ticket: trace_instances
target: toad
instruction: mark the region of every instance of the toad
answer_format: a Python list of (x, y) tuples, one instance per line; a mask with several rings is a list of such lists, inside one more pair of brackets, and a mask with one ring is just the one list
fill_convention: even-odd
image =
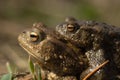
[(107, 60), (109, 61), (109, 63), (100, 69), (92, 76), (88, 79), (90, 80), (120, 80), (120, 78), (118, 79), (118, 77), (116, 76), (120, 75), (120, 28), (115, 26), (109, 25), (105, 23), (94, 21), (79, 21), (74, 18), (70, 17), (67, 17), (64, 22), (56, 26), (56, 31), (58, 35), (58, 39), (64, 41), (69, 42), (73, 45), (77, 47), (79, 49), (83, 50), (84, 54), (85, 55), (86, 55), (89, 62), (89, 67), (84, 71), (82, 73), (80, 77), (81, 80), (88, 74), (101, 64)]
[[(38, 62), (40, 66), (41, 67), (44, 74), (42, 74), (46, 76), (41, 80), (79, 80), (79, 76), (82, 72), (82, 71), (86, 69), (85, 67), (88, 65), (88, 62), (85, 57), (85, 59), (79, 57), (83, 57), (83, 56), (79, 54), (79, 56), (75, 50), (67, 45), (66, 44), (64, 41), (59, 41), (61, 40), (57, 39), (58, 37), (55, 32), (55, 31), (52, 30), (47, 28), (44, 24), (40, 23), (35, 23), (32, 28), (29, 29), (24, 31), (19, 35), (18, 39), (19, 43), (29, 54), (30, 55), (36, 59), (36, 62)], [(79, 52), (80, 54), (80, 51)]]

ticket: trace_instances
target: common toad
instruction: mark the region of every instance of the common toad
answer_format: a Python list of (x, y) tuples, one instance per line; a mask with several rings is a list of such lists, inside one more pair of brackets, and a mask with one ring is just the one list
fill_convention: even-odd
[[(84, 58), (80, 58), (80, 54), (79, 57), (78, 54), (70, 47), (64, 43), (64, 42), (57, 39), (57, 35), (55, 35), (55, 31), (51, 31), (53, 30), (47, 28), (44, 24), (40, 23), (33, 24), (33, 27), (30, 29), (26, 30), (19, 35), (18, 39), (19, 43), (28, 53), (34, 57), (41, 67), (44, 73), (45, 77), (43, 80), (78, 80), (79, 76), (85, 68), (86, 64), (87, 66), (88, 61), (83, 59)], [(80, 53), (80, 51), (78, 52)]]
[(109, 63), (105, 66), (96, 72), (93, 76), (89, 78), (89, 80), (120, 80), (120, 78), (118, 79), (117, 76), (118, 75), (120, 75), (120, 28), (115, 26), (109, 25), (105, 23), (94, 21), (79, 21), (74, 18), (70, 17), (68, 18), (66, 18), (64, 22), (56, 26), (56, 31), (60, 40), (65, 40), (66, 42), (70, 42), (71, 44), (75, 46), (79, 49), (82, 49), (84, 51), (84, 55), (86, 55), (89, 61), (89, 67), (84, 71), (82, 73), (80, 77), (81, 80), (94, 69), (101, 64), (107, 60), (109, 60)]

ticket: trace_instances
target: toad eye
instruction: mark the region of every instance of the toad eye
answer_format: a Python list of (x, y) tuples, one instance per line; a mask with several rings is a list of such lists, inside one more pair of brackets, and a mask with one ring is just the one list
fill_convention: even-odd
[(68, 25), (67, 26), (67, 30), (70, 32), (74, 31), (75, 27), (74, 25), (70, 24)]
[(34, 42), (38, 40), (39, 38), (39, 37), (38, 33), (34, 32), (31, 32), (30, 35), (30, 40)]

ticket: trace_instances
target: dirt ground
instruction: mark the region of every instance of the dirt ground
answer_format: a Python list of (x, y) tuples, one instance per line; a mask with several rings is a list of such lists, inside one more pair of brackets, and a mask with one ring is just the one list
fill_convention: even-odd
[(1, 26), (0, 32), (1, 36), (0, 37), (0, 45), (1, 43), (0, 50), (0, 73), (6, 73), (7, 71), (6, 63), (9, 62), (11, 66), (15, 68), (16, 66), (16, 69), (21, 70), (27, 70), (27, 64), (26, 66), (27, 62), (27, 56), (28, 56), (24, 50), (20, 47), (17, 41), (17, 37), (20, 32), (25, 28), (21, 27), (23, 26), (9, 21), (0, 21), (0, 28)]

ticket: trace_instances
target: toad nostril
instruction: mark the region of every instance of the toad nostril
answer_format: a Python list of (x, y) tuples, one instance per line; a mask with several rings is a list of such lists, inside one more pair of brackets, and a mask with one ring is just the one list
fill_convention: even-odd
[(21, 32), (24, 33), (26, 33), (26, 31)]

